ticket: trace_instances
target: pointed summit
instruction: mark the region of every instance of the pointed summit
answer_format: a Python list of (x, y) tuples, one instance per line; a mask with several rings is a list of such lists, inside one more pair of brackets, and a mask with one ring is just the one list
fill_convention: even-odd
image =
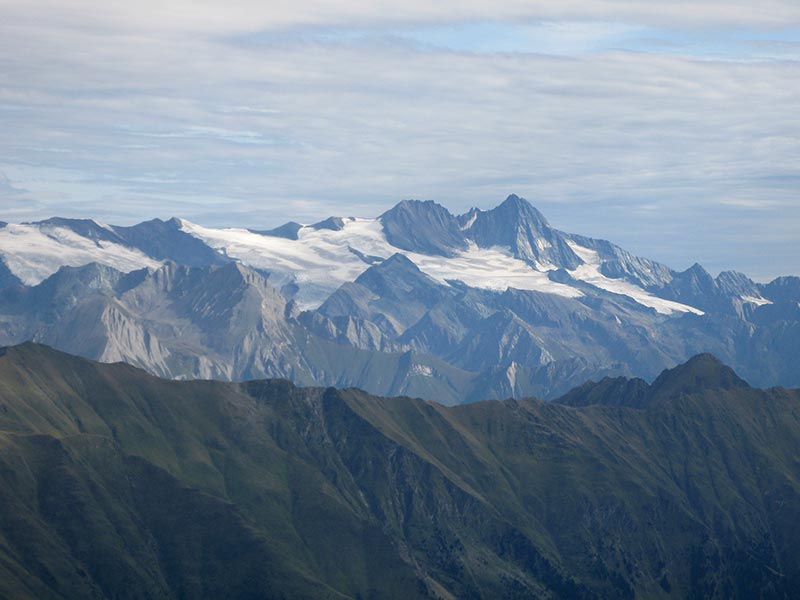
[(432, 201), (404, 200), (379, 217), (387, 239), (394, 246), (404, 250), (426, 254), (451, 257), (468, 247), (459, 225), (458, 219), (442, 206)]
[(702, 392), (708, 390), (727, 390), (735, 388), (750, 388), (749, 384), (743, 380), (729, 367), (724, 364), (712, 354), (704, 353), (693, 357), (686, 362), (671, 369), (663, 371), (653, 383), (651, 387), (650, 395), (652, 399), (673, 397), (683, 394), (690, 394)]
[(696, 262), (683, 273), (699, 280), (704, 280), (713, 279), (708, 271), (707, 271), (700, 263)]
[(713, 277), (699, 263), (695, 263), (683, 272), (674, 273), (672, 279), (658, 292), (661, 297), (699, 308), (705, 311), (718, 308), (720, 300), (720, 291)]
[(525, 206), (523, 205), (532, 206), (529, 202), (515, 194), (511, 194), (507, 196), (507, 198), (498, 206), (504, 206), (508, 205), (517, 206)]
[(488, 211), (476, 211), (469, 228), (464, 231), (480, 247), (502, 246), (510, 248), (515, 257), (522, 259), (535, 267), (573, 269), (583, 262), (568, 245), (565, 237), (551, 227), (544, 216), (524, 198), (511, 194), (498, 206)]
[(545, 225), (549, 226), (548, 222), (541, 212), (537, 209), (527, 200), (515, 194), (510, 194), (501, 204), (497, 206), (495, 210), (515, 211), (533, 216), (539, 221)]
[(650, 386), (640, 378), (607, 377), (597, 383), (589, 382), (575, 388), (560, 398), (555, 402), (572, 406), (585, 406), (596, 404), (611, 406), (624, 406), (643, 409), (680, 396), (700, 394), (708, 391), (715, 392), (737, 389), (751, 389), (748, 383), (743, 380), (731, 369), (710, 353), (704, 353), (692, 357), (688, 361), (673, 368), (664, 370)]
[(381, 263), (370, 267), (356, 279), (356, 283), (363, 286), (380, 297), (397, 299), (420, 300), (424, 302), (429, 298), (438, 298), (441, 293), (440, 285), (429, 276), (422, 272), (415, 263), (401, 253), (396, 253)]
[(551, 229), (550, 225), (544, 215), (527, 200), (512, 193), (499, 205), (491, 211), (510, 221), (517, 220), (529, 224), (541, 233)]

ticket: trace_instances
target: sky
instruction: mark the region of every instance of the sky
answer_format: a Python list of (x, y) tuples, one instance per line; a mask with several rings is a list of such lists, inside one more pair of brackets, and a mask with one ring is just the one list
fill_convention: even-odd
[(732, 268), (763, 282), (782, 274), (800, 275), (800, 1), (680, 0), (655, 4), (648, 0), (344, 1), (273, 0), (179, 1), (0, 0), (0, 220), (18, 222), (57, 216), (93, 218), (118, 225), (176, 216), (208, 226), (272, 227), (288, 220), (313, 222), (331, 215), (376, 216), (404, 198), (434, 199), (455, 213), (498, 205), (510, 192), (526, 197), (559, 229), (611, 240), (629, 250), (681, 270), (698, 261), (713, 273)]

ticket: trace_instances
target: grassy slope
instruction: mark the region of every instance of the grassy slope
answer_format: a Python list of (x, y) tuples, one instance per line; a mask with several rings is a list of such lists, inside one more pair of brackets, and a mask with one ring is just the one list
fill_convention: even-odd
[(160, 381), (126, 365), (100, 365), (30, 344), (9, 349), (0, 362), (0, 597), (240, 598), (589, 597), (788, 597), (800, 587), (800, 467), (795, 451), (800, 441), (800, 398), (796, 391), (698, 387), (697, 394), (686, 394), (686, 381), (694, 385), (697, 373), (661, 387), (666, 391), (646, 409), (596, 405), (578, 408), (534, 401), (484, 402), (450, 409), (420, 400), (375, 398), (357, 390), (298, 389), (282, 381), (235, 383)]

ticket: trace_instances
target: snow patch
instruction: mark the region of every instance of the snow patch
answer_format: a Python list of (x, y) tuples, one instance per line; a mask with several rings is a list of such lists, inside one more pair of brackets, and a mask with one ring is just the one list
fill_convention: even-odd
[(433, 370), (430, 366), (418, 364), (413, 364), (409, 371), (409, 375), (417, 375), (427, 377), (433, 377)]
[[(295, 298), (301, 309), (315, 309), (344, 283), (353, 281), (374, 263), (398, 253), (404, 254), (424, 273), (444, 285), (457, 280), (470, 287), (499, 291), (514, 288), (548, 293), (570, 298), (582, 297), (582, 292), (573, 286), (551, 281), (548, 275), (555, 266), (548, 264), (531, 265), (514, 257), (508, 247), (480, 248), (471, 241), (465, 250), (452, 257), (434, 256), (401, 250), (388, 242), (379, 219), (348, 218), (339, 231), (302, 226), (297, 240), (265, 235), (238, 228), (218, 229), (204, 227), (185, 220), (179, 220), (180, 228), (222, 254), (248, 265), (270, 273), (270, 282), (277, 287), (295, 283), (298, 292)], [(11, 271), (27, 285), (36, 285), (65, 265), (78, 266), (96, 262), (127, 272), (145, 267), (156, 269), (162, 264), (136, 249), (112, 242), (90, 240), (66, 227), (48, 224), (10, 224), (0, 230), (0, 256)], [(570, 241), (570, 247), (586, 262), (572, 271), (572, 277), (613, 293), (622, 294), (663, 314), (686, 312), (704, 314), (694, 307), (660, 298), (627, 281), (609, 278), (600, 273), (601, 260), (597, 252)], [(759, 297), (744, 296), (743, 301), (766, 305), (769, 301)], [(541, 250), (546, 245), (538, 239), (536, 243)], [(113, 232), (106, 224), (97, 224)]]
[(773, 304), (773, 302), (762, 297), (744, 295), (740, 297), (743, 301), (761, 306), (764, 305)]
[(633, 284), (622, 279), (616, 279), (607, 277), (600, 272), (599, 268), (602, 262), (597, 251), (583, 247), (571, 240), (567, 242), (574, 252), (585, 262), (570, 272), (573, 277), (607, 291), (627, 296), (642, 305), (650, 307), (663, 314), (671, 314), (677, 312), (688, 312), (703, 315), (703, 311), (688, 305), (660, 298)]
[(466, 223), (462, 226), (460, 228), (461, 231), (466, 231), (470, 229), (472, 227), (476, 220), (478, 215), (478, 211), (476, 209), (471, 215)]
[(404, 254), (423, 272), (441, 283), (457, 280), (471, 287), (503, 291), (510, 287), (556, 294), (566, 297), (577, 297), (583, 295), (579, 290), (550, 280), (546, 272), (536, 271), (523, 261), (514, 258), (507, 248), (478, 248), (474, 243), (455, 257), (431, 256), (402, 250), (390, 244), (384, 235), (382, 223), (377, 219), (356, 218), (347, 222), (341, 230), (335, 231), (304, 226), (298, 232), (298, 240), (262, 235), (243, 229), (212, 229), (185, 221), (181, 221), (181, 229), (202, 241), (214, 249), (253, 267), (269, 271), (272, 283), (279, 286), (289, 283), (295, 283), (299, 289), (296, 299), (302, 309), (317, 308), (334, 291), (344, 283), (353, 281), (370, 266), (358, 255), (379, 257), (385, 259), (396, 253)]
[(92, 222), (99, 227), (104, 229), (110, 232), (111, 233), (116, 235), (116, 233), (113, 228), (109, 225), (103, 222), (99, 221), (95, 219), (91, 219)]
[(83, 237), (68, 228), (46, 224), (9, 224), (0, 230), (0, 256), (11, 272), (27, 285), (36, 285), (56, 272), (63, 266), (81, 266), (95, 262), (127, 272), (143, 268), (158, 268), (162, 263), (151, 258), (138, 250), (108, 241), (96, 241)]
[(512, 361), (506, 371), (506, 376), (513, 394), (516, 389), (516, 384), (518, 365), (515, 361)]

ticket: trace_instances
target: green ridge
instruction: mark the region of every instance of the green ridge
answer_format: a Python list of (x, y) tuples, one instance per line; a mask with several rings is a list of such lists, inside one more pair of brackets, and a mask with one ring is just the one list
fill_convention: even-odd
[(702, 356), (663, 374), (653, 386), (614, 380), (583, 386), (566, 397), (570, 406), (533, 400), (477, 403), (453, 408), (409, 398), (378, 398), (357, 390), (298, 388), (281, 379), (233, 384), (207, 381), (177, 382), (158, 379), (124, 364), (99, 364), (29, 343), (0, 352), (0, 598), (793, 598), (800, 587), (800, 394), (796, 390), (751, 388), (711, 357)]

